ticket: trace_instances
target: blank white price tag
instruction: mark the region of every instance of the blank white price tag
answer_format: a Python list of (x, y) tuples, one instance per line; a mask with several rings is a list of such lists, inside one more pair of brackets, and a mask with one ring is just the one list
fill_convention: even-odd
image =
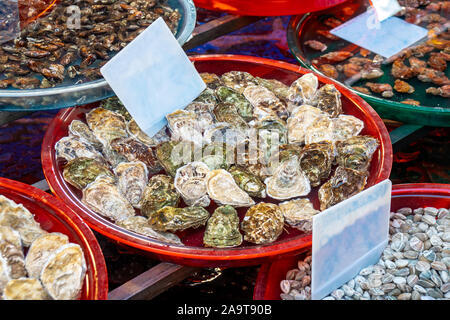
[(377, 17), (380, 22), (394, 15), (402, 9), (397, 0), (370, 0), (372, 6), (375, 10)]

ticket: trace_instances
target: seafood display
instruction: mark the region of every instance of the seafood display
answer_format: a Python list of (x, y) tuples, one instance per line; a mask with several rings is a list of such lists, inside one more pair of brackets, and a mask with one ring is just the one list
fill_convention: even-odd
[[(220, 75), (200, 73), (207, 87), (193, 102), (166, 115), (167, 125), (152, 137), (145, 134), (117, 98), (110, 98), (73, 121), (69, 127), (68, 134), (55, 144), (56, 154), (64, 171), (63, 177), (81, 195), (81, 202), (98, 215), (129, 232), (173, 245), (184, 245), (183, 236), (201, 230), (204, 247), (223, 248), (271, 243), (279, 238), (285, 228), (294, 228), (302, 232), (310, 232), (313, 215), (361, 191), (366, 185), (372, 158), (379, 146), (377, 139), (367, 135), (360, 135), (364, 128), (364, 122), (353, 115), (344, 114), (340, 93), (333, 84), (321, 84), (313, 73), (304, 74), (289, 85), (276, 80), (254, 77), (248, 72), (231, 71)], [(82, 153), (76, 150), (77, 145), (81, 145)], [(318, 201), (312, 199), (319, 193)]]
[(86, 263), (83, 251), (78, 244), (70, 243), (68, 236), (57, 232), (48, 232), (42, 229), (32, 214), (22, 204), (18, 204), (0, 194), (0, 299), (9, 300), (71, 300), (79, 298), (86, 274)]

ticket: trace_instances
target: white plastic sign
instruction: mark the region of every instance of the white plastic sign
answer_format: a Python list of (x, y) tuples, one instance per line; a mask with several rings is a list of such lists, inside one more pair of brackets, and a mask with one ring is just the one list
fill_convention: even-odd
[(397, 0), (370, 0), (372, 6), (375, 10), (377, 17), (380, 22), (394, 15), (402, 9)]

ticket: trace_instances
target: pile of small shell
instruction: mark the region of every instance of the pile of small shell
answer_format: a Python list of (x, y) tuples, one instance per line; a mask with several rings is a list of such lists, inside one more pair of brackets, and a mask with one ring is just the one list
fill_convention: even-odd
[[(450, 299), (450, 215), (448, 209), (442, 208), (425, 207), (413, 210), (409, 208), (403, 208), (391, 213), (390, 230), (390, 240), (378, 263), (362, 269), (357, 276), (327, 296), (323, 300), (421, 300)], [(304, 261), (299, 261), (297, 269), (290, 270), (286, 276), (286, 280), (281, 281), (280, 285), (282, 290), (281, 299), (291, 299), (304, 300), (310, 298), (308, 285), (310, 281), (309, 271), (311, 259), (309, 255)]]

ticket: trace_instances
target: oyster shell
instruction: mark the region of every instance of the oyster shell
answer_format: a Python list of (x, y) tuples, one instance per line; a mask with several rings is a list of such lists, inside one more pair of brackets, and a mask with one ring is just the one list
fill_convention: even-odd
[(109, 110), (117, 113), (123, 116), (126, 121), (130, 121), (132, 118), (131, 114), (129, 113), (123, 104), (119, 99), (117, 96), (115, 96), (102, 100), (99, 106), (107, 110)]
[(83, 191), (82, 202), (87, 205), (90, 209), (99, 214), (114, 221), (120, 221), (136, 214), (132, 206), (124, 196), (119, 191), (117, 187), (114, 183), (114, 180), (109, 177), (103, 176), (98, 176), (95, 181), (89, 184)]
[(224, 86), (219, 86), (215, 91), (215, 93), (218, 98), (220, 102), (228, 103), (234, 105), (239, 115), (247, 122), (253, 119), (253, 107), (249, 101), (244, 97), (244, 95), (228, 87)]
[(2, 294), (4, 289), (7, 284), (11, 279), (8, 273), (8, 269), (6, 261), (0, 256), (0, 301), (2, 298)]
[(362, 191), (367, 182), (368, 173), (342, 167), (343, 166), (338, 166), (333, 175), (328, 181), (321, 186), (318, 192), (318, 195), (320, 203), (320, 210), (322, 211)]
[(275, 79), (265, 79), (257, 77), (256, 76), (256, 80), (258, 84), (265, 87), (271, 91), (281, 100), (286, 102), (288, 101), (289, 91), (289, 86), (288, 86), (281, 82)]
[(231, 146), (235, 146), (239, 143), (247, 139), (247, 130), (242, 129), (236, 127), (229, 123), (223, 122), (219, 122), (214, 124), (207, 128), (204, 134), (204, 139), (205, 143), (209, 144), (214, 143), (224, 143)]
[(169, 141), (171, 139), (170, 138), (166, 131), (167, 127), (165, 126), (152, 137), (150, 137), (143, 131), (141, 129), (138, 125), (135, 120), (130, 120), (127, 124), (127, 131), (130, 137), (132, 137), (149, 146), (154, 147), (161, 143), (165, 141)]
[(297, 107), (304, 104), (310, 104), (310, 103), (316, 92), (318, 87), (318, 78), (312, 73), (307, 73), (299, 78), (293, 82), (289, 88), (287, 95), (288, 102), (288, 111), (291, 112)]
[(211, 125), (216, 122), (216, 119), (213, 113), (214, 105), (198, 102), (193, 102), (186, 107), (185, 110), (192, 112), (196, 115), (196, 120), (200, 129), (202, 133)]
[(233, 177), (237, 185), (248, 194), (253, 197), (260, 198), (266, 198), (265, 186), (263, 182), (255, 175), (249, 172), (243, 168), (236, 166), (232, 166), (229, 171)]
[(191, 111), (183, 110), (178, 110), (166, 115), (168, 126), (171, 132), (171, 140), (178, 141), (191, 141), (197, 144), (202, 145), (202, 128), (197, 120), (197, 116), (195, 112)]
[(124, 117), (118, 113), (105, 109), (101, 107), (97, 107), (86, 114), (86, 120), (89, 127), (97, 138), (104, 146), (109, 145), (111, 141), (117, 138), (123, 138), (128, 136), (126, 128), (126, 121)]
[(14, 244), (3, 239), (0, 242), (0, 254), (2, 258), (6, 263), (6, 269), (9, 279), (17, 279), (22, 277), (26, 277), (27, 273), (25, 267), (25, 260), (22, 248), (22, 246), (17, 246)]
[(187, 206), (196, 206), (205, 207), (209, 206), (210, 202), (207, 192), (205, 179), (210, 169), (205, 163), (196, 161), (179, 168), (176, 173), (174, 181), (174, 186), (181, 195)]
[(283, 200), (306, 195), (311, 191), (310, 183), (307, 177), (300, 167), (299, 161), (297, 156), (292, 156), (291, 158), (284, 161), (277, 167), (273, 175), (265, 180), (267, 195), (274, 199)]
[(39, 279), (43, 266), (52, 254), (61, 247), (69, 243), (69, 239), (66, 235), (59, 233), (56, 232), (43, 235), (36, 239), (31, 245), (26, 256), (25, 261), (25, 267), (28, 273), (28, 277)]
[(239, 219), (236, 209), (229, 205), (217, 207), (207, 222), (205, 231), (204, 233), (203, 242), (206, 247), (212, 247), (221, 248), (234, 247), (238, 246), (242, 243), (243, 239), (242, 235), (239, 230)]
[(102, 146), (101, 142), (97, 139), (93, 133), (85, 123), (79, 120), (73, 120), (70, 124), (68, 129), (70, 134), (78, 137), (85, 140), (90, 144), (97, 150), (101, 150)]
[(326, 117), (321, 117), (316, 119), (314, 123), (309, 126), (306, 131), (305, 138), (305, 144), (309, 144), (324, 141), (334, 142), (333, 137), (334, 139), (332, 123), (330, 118)]
[(141, 213), (147, 217), (150, 217), (153, 213), (162, 208), (166, 206), (171, 206), (175, 207), (179, 204), (180, 195), (174, 186), (173, 182), (173, 178), (167, 175), (159, 174), (151, 177), (144, 191), (141, 201)]
[(199, 160), (204, 163), (208, 166), (210, 170), (221, 169), (227, 170), (231, 164), (235, 163), (236, 159), (236, 147), (230, 144), (223, 143), (219, 142), (214, 142), (209, 144), (205, 144), (202, 150), (202, 158)]
[(203, 72), (205, 73), (200, 73), (200, 76), (205, 83), (207, 87), (212, 89), (214, 90), (218, 87), (222, 85), (222, 81), (221, 81), (220, 77), (215, 74), (211, 73)]
[(9, 243), (10, 243), (16, 247), (22, 248), (22, 241), (19, 232), (8, 226), (0, 226), (0, 242), (5, 241)]
[(51, 299), (46, 292), (44, 288), (39, 280), (34, 278), (23, 278), (10, 280), (6, 285), (3, 294), (3, 298), (6, 300), (47, 300)]
[(273, 242), (282, 234), (284, 223), (284, 217), (278, 205), (271, 203), (267, 203), (261, 202), (249, 208), (244, 217), (241, 224), (241, 228), (244, 233), (244, 240), (257, 244), (264, 244)]
[(281, 163), (292, 158), (293, 156), (297, 156), (300, 160), (300, 157), (302, 149), (299, 145), (293, 144), (283, 144), (278, 147), (278, 152), (273, 153), (270, 159), (269, 160), (269, 168), (271, 175), (273, 174)]
[(342, 112), (341, 93), (337, 90), (333, 84), (326, 84), (318, 89), (311, 102), (312, 105), (326, 112), (333, 118), (338, 117)]
[(343, 141), (347, 139), (357, 135), (361, 132), (364, 127), (364, 122), (361, 120), (351, 115), (346, 115), (342, 114), (335, 118), (331, 118), (332, 122), (333, 140), (336, 141)]
[(289, 115), (287, 108), (284, 103), (280, 101), (272, 91), (263, 86), (258, 86), (249, 86), (245, 89), (243, 93), (246, 99), (252, 104), (253, 108), (253, 114), (255, 118), (260, 119), (269, 116), (276, 116), (282, 119), (282, 120), (286, 120)]
[(225, 73), (221, 76), (221, 80), (224, 85), (242, 94), (244, 90), (247, 86), (252, 85), (256, 85), (257, 83), (255, 79), (251, 74), (247, 72), (237, 71), (232, 71)]
[(328, 115), (320, 109), (313, 107), (309, 105), (302, 105), (294, 110), (291, 115), (287, 120), (288, 140), (290, 144), (305, 144), (305, 137), (310, 126), (315, 123), (316, 120), (323, 118), (328, 118)]
[(309, 199), (295, 199), (279, 203), (279, 207), (283, 214), (285, 221), (291, 226), (304, 232), (312, 232), (312, 222), (313, 216), (319, 213), (320, 211), (314, 209), (313, 205)]
[(372, 157), (379, 145), (377, 139), (370, 136), (355, 136), (346, 140), (337, 143), (337, 155), (336, 159), (338, 164), (343, 167), (361, 171), (365, 171), (368, 170)]
[(206, 88), (194, 101), (195, 102), (199, 102), (208, 104), (215, 105), (219, 102), (218, 101), (215, 95), (214, 90), (210, 88)]
[(64, 167), (63, 172), (63, 176), (66, 181), (75, 187), (81, 190), (85, 188), (88, 184), (94, 181), (97, 176), (101, 175), (105, 175), (113, 177), (113, 175), (108, 167), (103, 163), (91, 158), (81, 157), (83, 158), (76, 158), (68, 162)]
[(56, 300), (69, 300), (76, 299), (79, 297), (86, 273), (86, 264), (83, 252), (81, 248), (78, 244), (69, 243), (61, 247), (54, 252), (43, 266), (40, 276), (41, 281), (43, 286), (50, 297)]
[(207, 190), (210, 198), (220, 205), (226, 205), (228, 204), (234, 207), (247, 207), (252, 205), (256, 202), (244, 191), (237, 185), (233, 177), (230, 173), (225, 170), (221, 169), (217, 169), (209, 172), (206, 178)]
[(65, 136), (55, 143), (56, 158), (62, 158), (68, 161), (78, 158), (83, 157), (95, 159), (101, 162), (105, 162), (105, 160), (100, 152), (96, 150), (93, 146), (84, 140), (76, 136)]
[(322, 181), (328, 178), (331, 172), (331, 168), (334, 158), (334, 148), (332, 143), (327, 141), (321, 141), (323, 142), (314, 143), (306, 145), (302, 150), (299, 158), (300, 166), (301, 170), (305, 173), (309, 180), (312, 187), (315, 187), (321, 184)]
[(227, 102), (220, 102), (215, 106), (214, 110), (214, 114), (217, 120), (218, 121), (227, 123), (237, 128), (245, 129), (249, 127), (243, 117), (241, 117), (235, 105), (231, 103)]
[(117, 186), (119, 191), (128, 201), (132, 206), (136, 208), (140, 208), (140, 201), (142, 197), (148, 181), (148, 171), (146, 166), (143, 162), (139, 161), (135, 161), (131, 162), (123, 162), (114, 168), (114, 172), (117, 178)]
[(102, 151), (104, 157), (110, 166), (113, 167), (117, 166), (119, 163), (128, 161), (126, 157), (113, 149), (110, 145), (105, 145), (107, 146), (103, 146)]
[(257, 121), (254, 126), (258, 133), (259, 148), (262, 152), (266, 162), (270, 158), (272, 154), (278, 150), (279, 146), (288, 142), (286, 122), (275, 116), (268, 116)]
[(179, 237), (173, 233), (163, 232), (159, 232), (152, 229), (149, 224), (147, 218), (140, 216), (134, 216), (118, 222), (117, 225), (133, 232), (144, 235), (150, 238), (158, 240), (163, 242), (180, 245), (183, 245)]
[(205, 224), (209, 217), (209, 212), (202, 207), (193, 207), (177, 208), (170, 206), (166, 206), (153, 213), (149, 220), (148, 219), (150, 225), (154, 230), (161, 231), (170, 231), (174, 232), (191, 228), (196, 228), (201, 226)]
[(201, 148), (197, 147), (199, 146), (189, 141), (168, 141), (160, 144), (156, 147), (156, 156), (159, 162), (167, 173), (174, 177), (177, 169), (185, 164), (192, 162), (197, 152), (201, 152)]

